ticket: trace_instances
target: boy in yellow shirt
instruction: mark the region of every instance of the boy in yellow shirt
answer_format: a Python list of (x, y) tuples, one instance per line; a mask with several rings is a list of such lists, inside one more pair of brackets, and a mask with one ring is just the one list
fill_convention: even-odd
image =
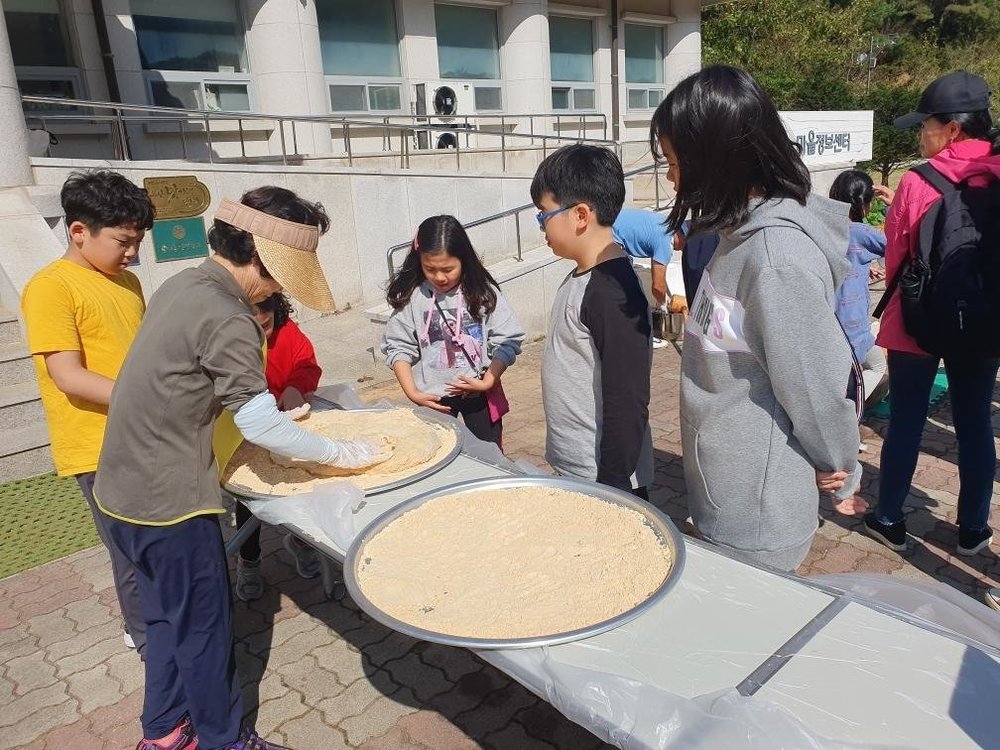
[(139, 281), (127, 268), (136, 257), (146, 230), (151, 228), (155, 212), (146, 192), (121, 175), (107, 170), (71, 174), (61, 189), (61, 200), (70, 242), (64, 255), (35, 274), (23, 291), (21, 306), (49, 430), (53, 458), (59, 476), (75, 476), (91, 509), (99, 536), (109, 550), (116, 589), (125, 625), (125, 643), (144, 654), (145, 633), (133, 565), (110, 544), (105, 527), (106, 517), (95, 508), (93, 486), (113, 385), (145, 312), (145, 303)]

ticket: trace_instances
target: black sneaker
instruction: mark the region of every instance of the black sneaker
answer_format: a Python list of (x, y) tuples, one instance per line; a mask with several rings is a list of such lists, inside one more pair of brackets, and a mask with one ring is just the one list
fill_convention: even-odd
[(979, 531), (971, 531), (960, 527), (959, 532), (959, 543), (955, 551), (960, 555), (969, 556), (974, 555), (989, 545), (993, 537), (993, 530), (989, 527)]
[(892, 550), (899, 552), (905, 551), (907, 538), (905, 520), (892, 524), (886, 524), (879, 522), (873, 512), (866, 515), (864, 523), (865, 529), (869, 535)]

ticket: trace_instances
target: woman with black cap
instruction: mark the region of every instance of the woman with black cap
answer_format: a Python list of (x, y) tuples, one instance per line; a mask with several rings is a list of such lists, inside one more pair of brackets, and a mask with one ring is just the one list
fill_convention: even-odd
[[(892, 295), (882, 317), (877, 344), (887, 349), (891, 416), (881, 455), (878, 507), (865, 518), (867, 533), (896, 552), (905, 550), (907, 537), (902, 505), (909, 493), (927, 413), (930, 392), (940, 360), (921, 349), (906, 330), (898, 293)], [(1000, 179), (1000, 139), (990, 116), (990, 91), (985, 79), (961, 70), (935, 80), (923, 92), (917, 110), (896, 120), (894, 126), (901, 129), (919, 126), (920, 153), (938, 173), (955, 184), (965, 181), (972, 189)], [(991, 423), (990, 406), (998, 370), (997, 358), (945, 358), (954, 424), (959, 445), (958, 554), (973, 555), (988, 546), (994, 535), (988, 521), (997, 456)], [(886, 278), (895, 279), (903, 261), (916, 253), (921, 220), (942, 194), (921, 175), (912, 170), (903, 176), (886, 217)]]

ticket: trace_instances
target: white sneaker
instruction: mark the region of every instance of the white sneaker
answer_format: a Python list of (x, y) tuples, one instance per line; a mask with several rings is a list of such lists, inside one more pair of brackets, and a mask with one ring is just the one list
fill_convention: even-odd
[(653, 337), (652, 342), (652, 349), (659, 349), (668, 346), (669, 342), (663, 339)]
[(260, 559), (253, 561), (247, 561), (237, 555), (235, 594), (240, 600), (247, 602), (258, 599), (263, 595), (263, 583), (260, 573)]
[(132, 649), (136, 649), (136, 645), (131, 635), (127, 631), (123, 633), (123, 641), (127, 648)]

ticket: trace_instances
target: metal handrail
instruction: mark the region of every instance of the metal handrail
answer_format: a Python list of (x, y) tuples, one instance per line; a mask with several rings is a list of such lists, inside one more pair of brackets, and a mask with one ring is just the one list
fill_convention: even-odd
[[(44, 130), (48, 121), (84, 121), (112, 123), (111, 135), (114, 140), (115, 153), (125, 160), (131, 160), (126, 126), (130, 123), (145, 122), (178, 122), (184, 159), (188, 158), (184, 124), (197, 121), (204, 125), (210, 164), (215, 161), (212, 145), (211, 121), (236, 121), (239, 130), (242, 156), (246, 158), (243, 123), (256, 121), (276, 122), (280, 134), (282, 163), (287, 165), (289, 156), (299, 157), (295, 123), (340, 126), (343, 131), (348, 165), (353, 166), (354, 153), (350, 141), (350, 127), (399, 132), (401, 168), (409, 167), (410, 156), (407, 139), (421, 132), (438, 133), (449, 128), (440, 125), (390, 122), (387, 117), (379, 120), (333, 115), (286, 115), (218, 110), (193, 110), (155, 105), (143, 105), (37, 96), (22, 96), (22, 103), (55, 105), (65, 108), (111, 110), (111, 115), (60, 112), (52, 113), (25, 111), (25, 120), (39, 120)], [(507, 132), (504, 126), (498, 131), (470, 127), (464, 130), (467, 144), (469, 135), (500, 138), (501, 168), (506, 171), (507, 140), (512, 139), (534, 145), (536, 140), (541, 140), (543, 153), (547, 152), (550, 143), (588, 143), (596, 145), (614, 145), (612, 140), (530, 133)], [(291, 133), (293, 151), (289, 154), (285, 123), (292, 123)], [(457, 138), (455, 152), (457, 167), (461, 164), (460, 150)], [(517, 115), (496, 115), (502, 122)], [(140, 113), (140, 115), (128, 115), (124, 113)]]
[[(462, 225), (466, 230), (488, 223), (511, 216), (517, 216), (525, 210), (538, 208), (534, 203), (530, 202), (519, 206), (504, 210)], [(659, 198), (659, 170), (662, 165), (658, 160), (653, 163), (627, 171), (622, 176), (626, 179), (645, 172), (652, 171), (654, 176), (655, 190), (655, 210), (661, 210)], [(389, 247), (386, 252), (387, 266), (390, 278), (395, 274), (394, 255), (401, 250), (405, 249), (409, 250), (412, 246), (412, 239)], [(520, 222), (518, 218), (515, 222), (515, 229), (517, 248), (515, 259), (520, 262), (523, 257)]]
[[(536, 119), (555, 120), (556, 129), (559, 130), (563, 122), (576, 123), (578, 133), (585, 133), (589, 128), (589, 122), (597, 120), (602, 132), (601, 140), (607, 140), (607, 114), (600, 112), (578, 113), (506, 113), (501, 114), (445, 115), (435, 113), (431, 114), (403, 114), (385, 115), (382, 120), (387, 123), (394, 120), (405, 120), (409, 122), (415, 122), (435, 120), (446, 126), (457, 121), (462, 121), (462, 131), (471, 128), (470, 120), (481, 121), (497, 120), (502, 124), (508, 120), (529, 120), (529, 135), (535, 135), (534, 124)], [(354, 118), (362, 115), (359, 113), (347, 113), (346, 117)]]

